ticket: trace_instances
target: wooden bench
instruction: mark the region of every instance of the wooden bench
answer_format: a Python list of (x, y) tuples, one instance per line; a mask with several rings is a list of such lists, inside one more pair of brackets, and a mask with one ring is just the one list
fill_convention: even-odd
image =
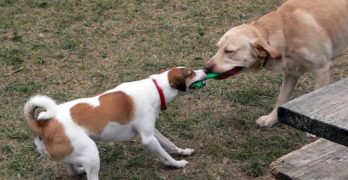
[(315, 180), (323, 180), (321, 179), (330, 180), (348, 180), (348, 147), (323, 139), (318, 140), (305, 146), (298, 150), (292, 152), (278, 159), (271, 164), (271, 174), (277, 179), (292, 179)]
[(337, 179), (348, 180), (348, 146), (348, 118), (348, 78), (346, 78), (326, 87), (317, 90), (295, 99), (281, 106), (278, 110), (278, 118), (280, 122), (301, 130), (305, 131), (323, 138), (316, 141), (284, 156), (275, 161), (271, 165), (271, 174), (277, 179), (309, 179), (318, 180), (320, 179), (333, 180)]

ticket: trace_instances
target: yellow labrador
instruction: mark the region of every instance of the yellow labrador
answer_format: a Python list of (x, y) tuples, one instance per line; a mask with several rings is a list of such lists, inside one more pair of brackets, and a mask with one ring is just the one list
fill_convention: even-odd
[(210, 72), (225, 72), (225, 77), (231, 76), (244, 71), (257, 71), (263, 68), (278, 72), (283, 72), (283, 81), (278, 99), (275, 108), (270, 114), (261, 117), (255, 122), (260, 126), (270, 127), (277, 122), (277, 107), (290, 99), (291, 93), (295, 87), (299, 77), (306, 72), (313, 72), (315, 76), (315, 88), (319, 88), (328, 84), (330, 79), (330, 72), (331, 60), (342, 54), (348, 43), (348, 0), (288, 0), (277, 9), (250, 23), (237, 26), (226, 32), (217, 43), (218, 51), (215, 56), (211, 58), (205, 66), (206, 70)]

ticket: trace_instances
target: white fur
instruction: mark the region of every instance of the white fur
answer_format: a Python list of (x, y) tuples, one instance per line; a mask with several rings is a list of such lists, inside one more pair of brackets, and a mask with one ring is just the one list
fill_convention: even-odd
[[(62, 123), (67, 137), (69, 138), (74, 150), (69, 156), (65, 157), (63, 161), (69, 164), (69, 174), (81, 174), (81, 164), (86, 171), (88, 180), (94, 180), (98, 179), (99, 166), (99, 153), (95, 143), (92, 139), (96, 140), (111, 141), (123, 141), (128, 140), (139, 134), (144, 145), (153, 153), (162, 159), (166, 165), (181, 168), (186, 166), (188, 162), (184, 160), (178, 161), (172, 158), (167, 151), (181, 155), (189, 155), (193, 153), (194, 149), (183, 149), (178, 147), (159, 132), (155, 127), (155, 122), (160, 112), (160, 97), (156, 87), (151, 79), (156, 79), (157, 83), (163, 90), (166, 102), (169, 103), (177, 96), (178, 90), (171, 87), (168, 80), (168, 71), (160, 74), (152, 75), (147, 79), (131, 82), (124, 83), (114, 88), (103, 93), (103, 94), (112, 92), (121, 91), (125, 93), (131, 97), (133, 101), (135, 109), (133, 118), (128, 124), (122, 125), (116, 122), (109, 122), (100, 134), (97, 134), (77, 125), (72, 119), (70, 112), (70, 108), (79, 103), (87, 103), (95, 107), (99, 106), (99, 98), (102, 94), (94, 97), (78, 99), (61, 104), (57, 106), (53, 100), (46, 96), (36, 96), (30, 99), (25, 107), (25, 113), (29, 113), (30, 107), (35, 106), (43, 107), (48, 110), (40, 114), (38, 119), (45, 119), (53, 117)], [(206, 75), (203, 71), (195, 71), (196, 75), (194, 78), (187, 80), (187, 87), (195, 81), (204, 79)], [(37, 148), (41, 154), (46, 154), (44, 144), (38, 138), (35, 142)]]
[(30, 115), (36, 107), (41, 107), (45, 109), (46, 111), (39, 114), (37, 119), (40, 120), (47, 120), (51, 118), (55, 117), (56, 109), (57, 105), (55, 101), (49, 97), (47, 96), (41, 95), (37, 95), (33, 97), (25, 104), (24, 109), (24, 114), (28, 117), (32, 116)]

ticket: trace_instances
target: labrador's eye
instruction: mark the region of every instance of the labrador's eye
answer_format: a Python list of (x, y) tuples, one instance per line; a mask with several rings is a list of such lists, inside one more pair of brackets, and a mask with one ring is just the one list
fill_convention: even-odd
[(235, 52), (232, 50), (225, 49), (224, 52), (228, 54), (231, 53)]

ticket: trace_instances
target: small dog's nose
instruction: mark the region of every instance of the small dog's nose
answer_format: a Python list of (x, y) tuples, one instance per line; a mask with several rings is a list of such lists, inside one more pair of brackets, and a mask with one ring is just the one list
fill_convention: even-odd
[(204, 72), (205, 71), (207, 73), (212, 71), (212, 70), (215, 66), (215, 64), (211, 63), (207, 63), (205, 66)]

